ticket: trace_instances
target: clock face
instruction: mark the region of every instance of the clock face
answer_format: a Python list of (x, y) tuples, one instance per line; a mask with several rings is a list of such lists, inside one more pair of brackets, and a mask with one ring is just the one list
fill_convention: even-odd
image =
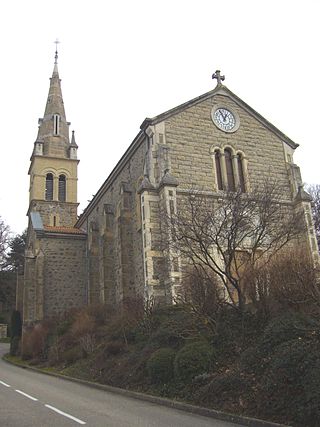
[(227, 109), (222, 107), (218, 107), (215, 111), (212, 112), (212, 118), (214, 122), (218, 128), (224, 131), (229, 132), (236, 130), (236, 123), (237, 125), (236, 119), (233, 113)]

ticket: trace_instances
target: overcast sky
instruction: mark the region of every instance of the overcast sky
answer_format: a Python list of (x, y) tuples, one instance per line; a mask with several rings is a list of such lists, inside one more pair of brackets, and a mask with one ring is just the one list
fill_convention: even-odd
[(59, 38), (59, 70), (67, 118), (75, 132), (80, 161), (78, 186), (79, 214), (101, 185), (138, 132), (144, 117), (152, 117), (204, 93), (215, 87), (210, 75), (219, 68), (226, 77), (225, 85), (258, 112), (300, 145), (295, 154), (295, 162), (301, 167), (303, 180), (308, 183), (320, 183), (319, 161), (320, 155), (319, 120), (320, 76), (319, 53), (320, 27), (320, 0), (227, 0), (182, 0), (136, 0), (132, 1), (82, 0), (12, 0), (1, 3), (0, 27), (1, 53), (0, 81), (1, 85), (1, 117), (0, 214), (13, 231), (20, 233), (27, 225), (28, 191), (29, 185), (28, 166), (36, 137), (38, 117), (43, 117), (54, 61), (55, 39)]

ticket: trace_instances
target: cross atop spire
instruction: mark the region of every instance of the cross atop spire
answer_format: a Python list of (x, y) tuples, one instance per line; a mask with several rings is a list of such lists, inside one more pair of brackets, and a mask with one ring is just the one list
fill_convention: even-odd
[(60, 42), (57, 38), (54, 42), (56, 45), (55, 56), (55, 60), (54, 64), (57, 65), (58, 61), (58, 45)]
[(225, 80), (225, 76), (221, 76), (220, 73), (221, 73), (220, 70), (216, 70), (216, 72), (212, 75), (212, 79), (217, 79), (217, 85), (221, 85), (222, 84), (221, 82)]

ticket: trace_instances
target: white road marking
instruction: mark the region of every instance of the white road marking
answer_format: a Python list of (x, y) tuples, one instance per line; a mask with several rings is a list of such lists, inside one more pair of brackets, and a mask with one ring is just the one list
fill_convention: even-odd
[(2, 381), (0, 381), (0, 384), (4, 385), (6, 387), (12, 387), (10, 385)]
[(16, 389), (15, 391), (20, 394), (34, 401), (38, 401), (38, 399), (30, 395), (27, 395), (29, 394), (23, 392), (23, 391)]
[(75, 417), (60, 410), (50, 405), (46, 404), (45, 403), (45, 407), (46, 407), (70, 419), (71, 419), (76, 422), (83, 425), (87, 423)]

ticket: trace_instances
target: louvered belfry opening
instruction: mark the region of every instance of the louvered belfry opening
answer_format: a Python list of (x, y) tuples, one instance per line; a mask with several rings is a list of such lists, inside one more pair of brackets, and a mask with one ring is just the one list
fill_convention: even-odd
[(66, 179), (65, 175), (61, 175), (59, 176), (58, 199), (59, 201), (64, 202), (66, 201)]
[(45, 200), (51, 201), (52, 199), (53, 201), (53, 175), (50, 173), (49, 172), (46, 176), (45, 196)]

